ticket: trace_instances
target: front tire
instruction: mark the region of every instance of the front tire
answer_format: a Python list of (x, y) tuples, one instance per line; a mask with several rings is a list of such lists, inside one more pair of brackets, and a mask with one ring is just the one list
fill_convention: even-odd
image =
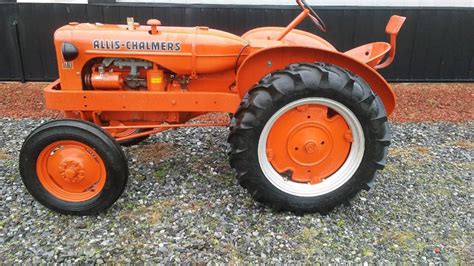
[(82, 215), (91, 215), (96, 214), (108, 208), (120, 197), (126, 186), (128, 175), (128, 169), (126, 157), (117, 142), (106, 132), (92, 123), (80, 120), (65, 119), (48, 122), (35, 129), (26, 139), (21, 149), (19, 162), (20, 172), (23, 182), (30, 193), (37, 201), (54, 211), (65, 214)]
[(369, 189), (377, 171), (384, 167), (390, 142), (390, 132), (385, 110), (380, 98), (374, 94), (365, 81), (346, 70), (330, 64), (291, 64), (287, 69), (269, 74), (250, 90), (232, 121), (229, 139), (231, 146), (230, 159), (231, 165), (237, 172), (239, 183), (250, 192), (254, 199), (275, 209), (297, 212), (316, 212), (327, 213), (340, 204), (347, 203), (362, 189)]

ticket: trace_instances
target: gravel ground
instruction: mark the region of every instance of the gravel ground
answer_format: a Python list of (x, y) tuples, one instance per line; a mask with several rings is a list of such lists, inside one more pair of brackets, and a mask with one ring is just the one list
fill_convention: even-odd
[(288, 213), (275, 213), (255, 203), (236, 182), (225, 154), (227, 130), (205, 128), (170, 131), (149, 139), (138, 147), (126, 149), (131, 171), (128, 188), (119, 201), (106, 213), (96, 217), (75, 217), (58, 215), (35, 202), (22, 185), (17, 169), (18, 151), (24, 137), (41, 121), (29, 120), (0, 119), (0, 258), (6, 263), (55, 261), (72, 262), (133, 262), (148, 261), (173, 262), (275, 262), (328, 261), (332, 262), (363, 261), (472, 262), (474, 258), (472, 209), (474, 194), (472, 181), (474, 141), (474, 123), (397, 124), (393, 126), (394, 139), (389, 162), (371, 191), (361, 193), (350, 207), (340, 207), (328, 215), (310, 214), (298, 216)]

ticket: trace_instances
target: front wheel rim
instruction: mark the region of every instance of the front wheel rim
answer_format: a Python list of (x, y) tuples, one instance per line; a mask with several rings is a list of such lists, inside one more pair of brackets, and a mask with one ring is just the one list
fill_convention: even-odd
[[(327, 98), (312, 97), (296, 100), (286, 105), (273, 114), (264, 127), (261, 132), (258, 144), (258, 157), (260, 166), (264, 175), (275, 187), (284, 192), (292, 195), (304, 197), (311, 197), (323, 195), (331, 192), (337, 189), (347, 182), (355, 173), (359, 167), (363, 158), (365, 147), (365, 141), (363, 129), (356, 115), (348, 108), (339, 102)], [(278, 156), (278, 154), (272, 154), (272, 151), (268, 149), (269, 136), (275, 124), (281, 118), (290, 111), (300, 108), (305, 108), (305, 106), (321, 106), (329, 109), (341, 117), (349, 130), (343, 135), (350, 144), (347, 153), (342, 152), (331, 154), (332, 158), (337, 155), (339, 161), (343, 157), (341, 162), (327, 171), (328, 175), (321, 178), (313, 179), (306, 182), (304, 178), (299, 178), (297, 183), (285, 173), (281, 173), (277, 171), (271, 161), (274, 161), (274, 156)], [(324, 129), (324, 123), (315, 122), (308, 127), (319, 128), (323, 128), (308, 132), (324, 132), (318, 134), (331, 139), (332, 137), (331, 127)], [(294, 126), (289, 132), (288, 136), (281, 140), (281, 145), (294, 145), (292, 138), (299, 125), (296, 122)], [(320, 158), (314, 159), (314, 162), (308, 162), (301, 156), (299, 160), (302, 165), (315, 163), (315, 161), (326, 163), (332, 161), (321, 155)], [(306, 142), (305, 148), (307, 153), (315, 147), (313, 142)], [(345, 128), (340, 124), (338, 131)], [(289, 151), (288, 152), (289, 157), (292, 156)], [(279, 167), (281, 171), (284, 167)]]
[(53, 196), (61, 200), (69, 202), (81, 202), (89, 200), (97, 196), (104, 188), (106, 181), (106, 170), (104, 162), (98, 153), (90, 146), (77, 141), (67, 140), (63, 140), (54, 142), (45, 147), (40, 153), (37, 159), (36, 168), (38, 178), (42, 186)]

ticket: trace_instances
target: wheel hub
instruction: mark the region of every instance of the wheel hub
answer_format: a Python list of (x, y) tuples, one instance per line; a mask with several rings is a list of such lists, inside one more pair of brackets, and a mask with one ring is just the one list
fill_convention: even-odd
[(76, 183), (82, 181), (84, 178), (84, 168), (81, 164), (74, 160), (65, 160), (60, 164), (59, 169), (60, 174), (62, 178), (71, 183)]
[(316, 184), (321, 182), (339, 169), (344, 163), (349, 153), (352, 140), (349, 126), (345, 121), (343, 117), (336, 113), (329, 116), (329, 107), (317, 104), (307, 104), (298, 106), (289, 110), (278, 119), (270, 130), (267, 142), (267, 154), (273, 155), (267, 158), (278, 173), (282, 173), (290, 171), (291, 175), (291, 179), (296, 182)]
[(316, 147), (316, 143), (313, 141), (308, 141), (305, 145), (305, 149), (306, 153), (309, 153), (310, 154), (315, 152)]
[(292, 130), (289, 133), (287, 144), (287, 151), (290, 157), (293, 161), (295, 163), (302, 166), (311, 166), (316, 164), (327, 157), (330, 150), (331, 139), (330, 136), (325, 128), (317, 123), (311, 122), (303, 122)]
[(53, 195), (58, 198), (67, 201), (75, 202), (84, 201), (92, 198), (98, 194), (103, 188), (105, 184), (106, 174), (104, 163), (98, 154), (90, 147), (82, 143), (75, 141), (57, 141), (47, 146), (40, 154), (37, 161), (37, 174), (40, 181), (44, 188)]

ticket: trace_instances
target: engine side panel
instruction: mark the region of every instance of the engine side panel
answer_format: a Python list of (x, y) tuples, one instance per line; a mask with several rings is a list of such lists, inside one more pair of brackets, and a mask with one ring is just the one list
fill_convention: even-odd
[[(246, 41), (235, 35), (228, 33), (203, 27), (184, 28), (178, 27), (158, 27), (158, 34), (152, 35), (148, 26), (139, 26), (132, 30), (128, 30), (126, 25), (79, 24), (65, 26), (57, 30), (55, 34), (55, 42), (59, 73), (62, 85), (64, 89), (78, 90), (82, 89), (82, 82), (81, 77), (84, 66), (94, 58), (131, 58), (144, 60), (158, 64), (160, 67), (179, 75), (187, 75), (208, 74), (234, 69), (236, 59), (242, 48), (246, 45)], [(64, 60), (61, 49), (64, 41), (74, 45), (79, 51), (76, 59), (68, 61)]]

